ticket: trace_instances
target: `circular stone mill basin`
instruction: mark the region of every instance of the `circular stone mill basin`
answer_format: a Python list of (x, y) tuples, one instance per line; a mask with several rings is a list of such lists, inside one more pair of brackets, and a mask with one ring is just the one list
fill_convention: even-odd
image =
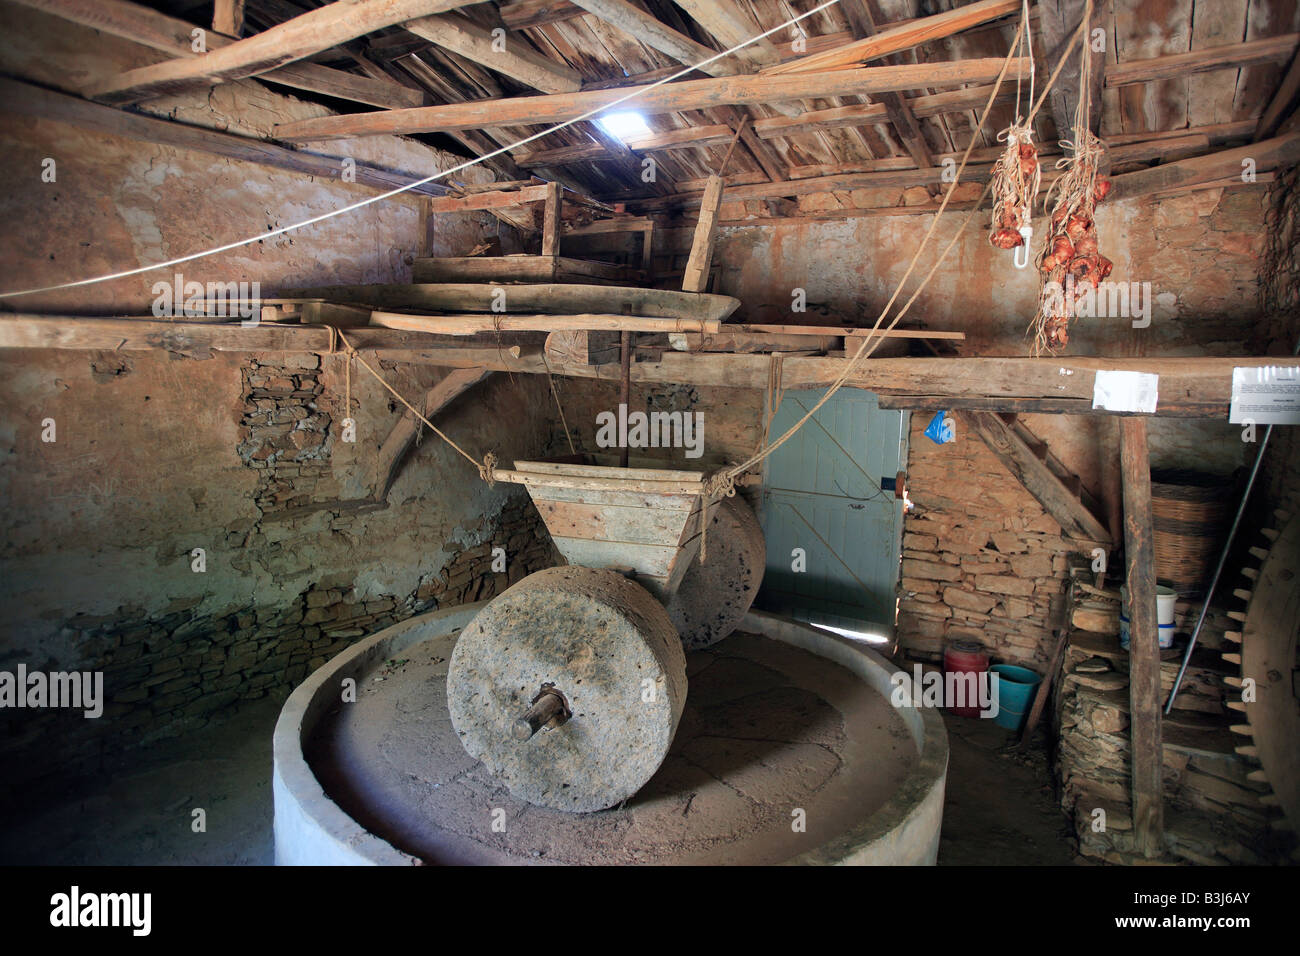
[[(276, 862), (282, 865), (387, 864), (934, 864), (937, 854), (949, 746), (940, 716), (932, 709), (891, 706), (890, 662), (854, 641), (761, 612), (750, 612), (736, 632), (710, 649), (688, 652), (688, 700), (670, 752), (654, 777), (625, 805), (596, 813), (572, 814), (540, 808), (516, 799), (462, 748), (448, 715), (445, 688), (448, 663), (458, 633), (482, 607), (482, 603), (427, 613), (376, 633), (340, 654), (308, 678), (287, 700), (273, 737)], [(355, 680), (356, 702), (342, 702), (346, 678)]]

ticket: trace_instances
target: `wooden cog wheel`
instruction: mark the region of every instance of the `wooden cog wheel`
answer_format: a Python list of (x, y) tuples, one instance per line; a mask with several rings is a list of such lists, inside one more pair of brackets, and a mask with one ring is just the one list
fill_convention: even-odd
[(447, 681), (448, 705), (453, 726), (467, 752), (482, 763), (516, 797), (544, 807), (573, 812), (600, 811), (630, 798), (653, 776), (667, 754), (684, 707), (687, 686), (685, 656), (680, 639), (662, 606), (643, 588), (614, 571), (565, 565), (531, 574), (488, 603), (460, 635), (451, 656)]
[(1275, 822), (1280, 829), (1300, 830), (1300, 660), (1297, 655), (1300, 638), (1300, 521), (1278, 511), (1280, 530), (1263, 528), (1261, 533), (1271, 546), (1250, 548), (1259, 565), (1242, 570), (1249, 585), (1235, 590), (1233, 595), (1246, 602), (1246, 610), (1228, 612), (1242, 624), (1241, 631), (1225, 633), (1228, 640), (1240, 643), (1240, 650), (1230, 649), (1223, 654), (1225, 661), (1241, 664), (1241, 679), (1227, 679), (1236, 692), (1226, 703), (1231, 710), (1245, 714), (1247, 723), (1231, 725), (1232, 731), (1246, 739), (1235, 751), (1259, 761), (1261, 768), (1248, 774), (1250, 780), (1267, 783), (1273, 792), (1261, 794), (1261, 802), (1279, 808), (1285, 817)]

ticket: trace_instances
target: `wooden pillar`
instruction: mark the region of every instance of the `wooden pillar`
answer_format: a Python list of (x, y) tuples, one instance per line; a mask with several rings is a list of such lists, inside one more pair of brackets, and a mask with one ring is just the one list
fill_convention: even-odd
[(552, 182), (547, 184), (543, 207), (542, 249), (540, 253), (544, 256), (554, 257), (559, 256), (561, 224), (561, 206), (562, 200), (560, 183)]
[(1120, 423), (1120, 451), (1123, 488), (1125, 547), (1130, 625), (1130, 743), (1133, 822), (1138, 851), (1150, 858), (1160, 854), (1163, 842), (1161, 691), (1151, 490), (1146, 418), (1125, 416)]

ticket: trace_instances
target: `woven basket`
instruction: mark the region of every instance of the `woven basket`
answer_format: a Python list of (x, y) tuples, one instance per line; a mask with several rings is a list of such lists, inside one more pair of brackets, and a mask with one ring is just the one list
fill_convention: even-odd
[(1220, 551), (1232, 516), (1236, 483), (1233, 477), (1179, 469), (1175, 470), (1153, 470), (1152, 475), (1152, 501), (1157, 579), (1184, 592), (1201, 593)]

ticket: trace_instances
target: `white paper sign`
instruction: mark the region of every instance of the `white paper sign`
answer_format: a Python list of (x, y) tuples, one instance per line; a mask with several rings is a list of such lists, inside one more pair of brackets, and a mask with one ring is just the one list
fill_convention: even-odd
[(1158, 400), (1158, 375), (1153, 373), (1113, 370), (1096, 371), (1094, 385), (1093, 408), (1102, 408), (1110, 411), (1155, 414)]
[(1244, 423), (1292, 425), (1300, 424), (1300, 367), (1234, 367), (1229, 423), (1240, 424)]

